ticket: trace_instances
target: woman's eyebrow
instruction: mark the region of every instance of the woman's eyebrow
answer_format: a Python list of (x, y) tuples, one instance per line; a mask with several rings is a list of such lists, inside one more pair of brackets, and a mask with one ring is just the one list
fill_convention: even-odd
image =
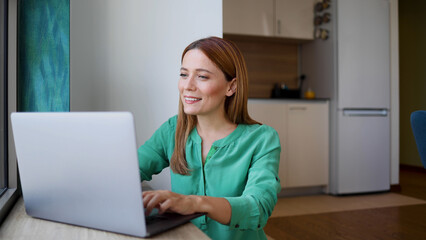
[[(213, 74), (214, 73), (206, 69), (200, 68), (198, 68), (194, 70), (197, 72), (205, 72)], [(181, 67), (180, 70), (183, 71), (189, 71), (187, 68), (183, 67)]]
[(199, 68), (195, 70), (198, 72), (205, 72), (213, 74), (212, 73), (212, 72), (206, 69)]

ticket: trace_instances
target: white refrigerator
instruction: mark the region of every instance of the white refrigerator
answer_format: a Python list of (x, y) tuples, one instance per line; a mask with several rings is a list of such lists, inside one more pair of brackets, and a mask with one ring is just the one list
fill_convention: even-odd
[(331, 19), (330, 23), (318, 26), (329, 31), (331, 37), (327, 40), (316, 40), (312, 43), (302, 46), (302, 72), (306, 74), (310, 80), (307, 84), (317, 91), (318, 97), (326, 97), (331, 99), (330, 148), (330, 179), (329, 192), (338, 195), (385, 191), (390, 189), (390, 78), (390, 41), (389, 0), (336, 0), (331, 2), (331, 8), (325, 11), (331, 12)]

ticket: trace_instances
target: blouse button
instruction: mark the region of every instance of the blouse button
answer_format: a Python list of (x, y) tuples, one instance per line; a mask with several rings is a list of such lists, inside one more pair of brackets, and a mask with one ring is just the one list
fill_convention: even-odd
[(257, 227), (260, 228), (260, 224), (259, 223)]
[(235, 228), (239, 228), (239, 224), (237, 224), (236, 223)]

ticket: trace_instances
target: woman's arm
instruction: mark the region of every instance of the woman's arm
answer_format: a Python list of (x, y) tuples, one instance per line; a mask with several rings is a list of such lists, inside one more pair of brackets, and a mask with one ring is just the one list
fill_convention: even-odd
[(146, 208), (146, 214), (149, 214), (153, 208), (158, 208), (160, 213), (167, 211), (177, 212), (184, 215), (191, 214), (198, 212), (202, 212), (206, 213), (208, 217), (222, 224), (229, 224), (231, 217), (231, 207), (229, 203), (225, 198), (191, 195), (184, 195), (165, 190), (159, 190), (157, 191), (147, 191), (143, 192), (144, 207)]
[(152, 179), (152, 175), (160, 173), (163, 169), (169, 166), (169, 159), (173, 151), (174, 145), (174, 135), (175, 131), (176, 115), (164, 123), (154, 133), (143, 145), (139, 147), (138, 151), (139, 167), (140, 172), (141, 180), (148, 180), (148, 181)]
[(234, 229), (245, 230), (257, 230), (263, 228), (266, 224), (268, 219), (272, 213), (277, 201), (277, 195), (280, 190), (280, 181), (278, 177), (278, 173), (281, 149), (278, 134), (270, 127), (263, 125), (249, 135), (248, 140), (251, 140), (250, 147), (246, 147), (246, 152), (250, 152), (255, 148), (252, 154), (250, 167), (248, 171), (247, 180), (243, 191), (240, 196), (230, 197), (225, 197), (231, 205), (232, 211), (231, 219), (229, 224), (230, 230)]

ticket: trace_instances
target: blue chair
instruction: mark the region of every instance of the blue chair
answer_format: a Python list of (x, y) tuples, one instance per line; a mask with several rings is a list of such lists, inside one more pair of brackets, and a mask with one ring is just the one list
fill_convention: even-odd
[(416, 111), (411, 114), (411, 124), (418, 150), (423, 166), (426, 168), (426, 111), (418, 110), (420, 111)]

